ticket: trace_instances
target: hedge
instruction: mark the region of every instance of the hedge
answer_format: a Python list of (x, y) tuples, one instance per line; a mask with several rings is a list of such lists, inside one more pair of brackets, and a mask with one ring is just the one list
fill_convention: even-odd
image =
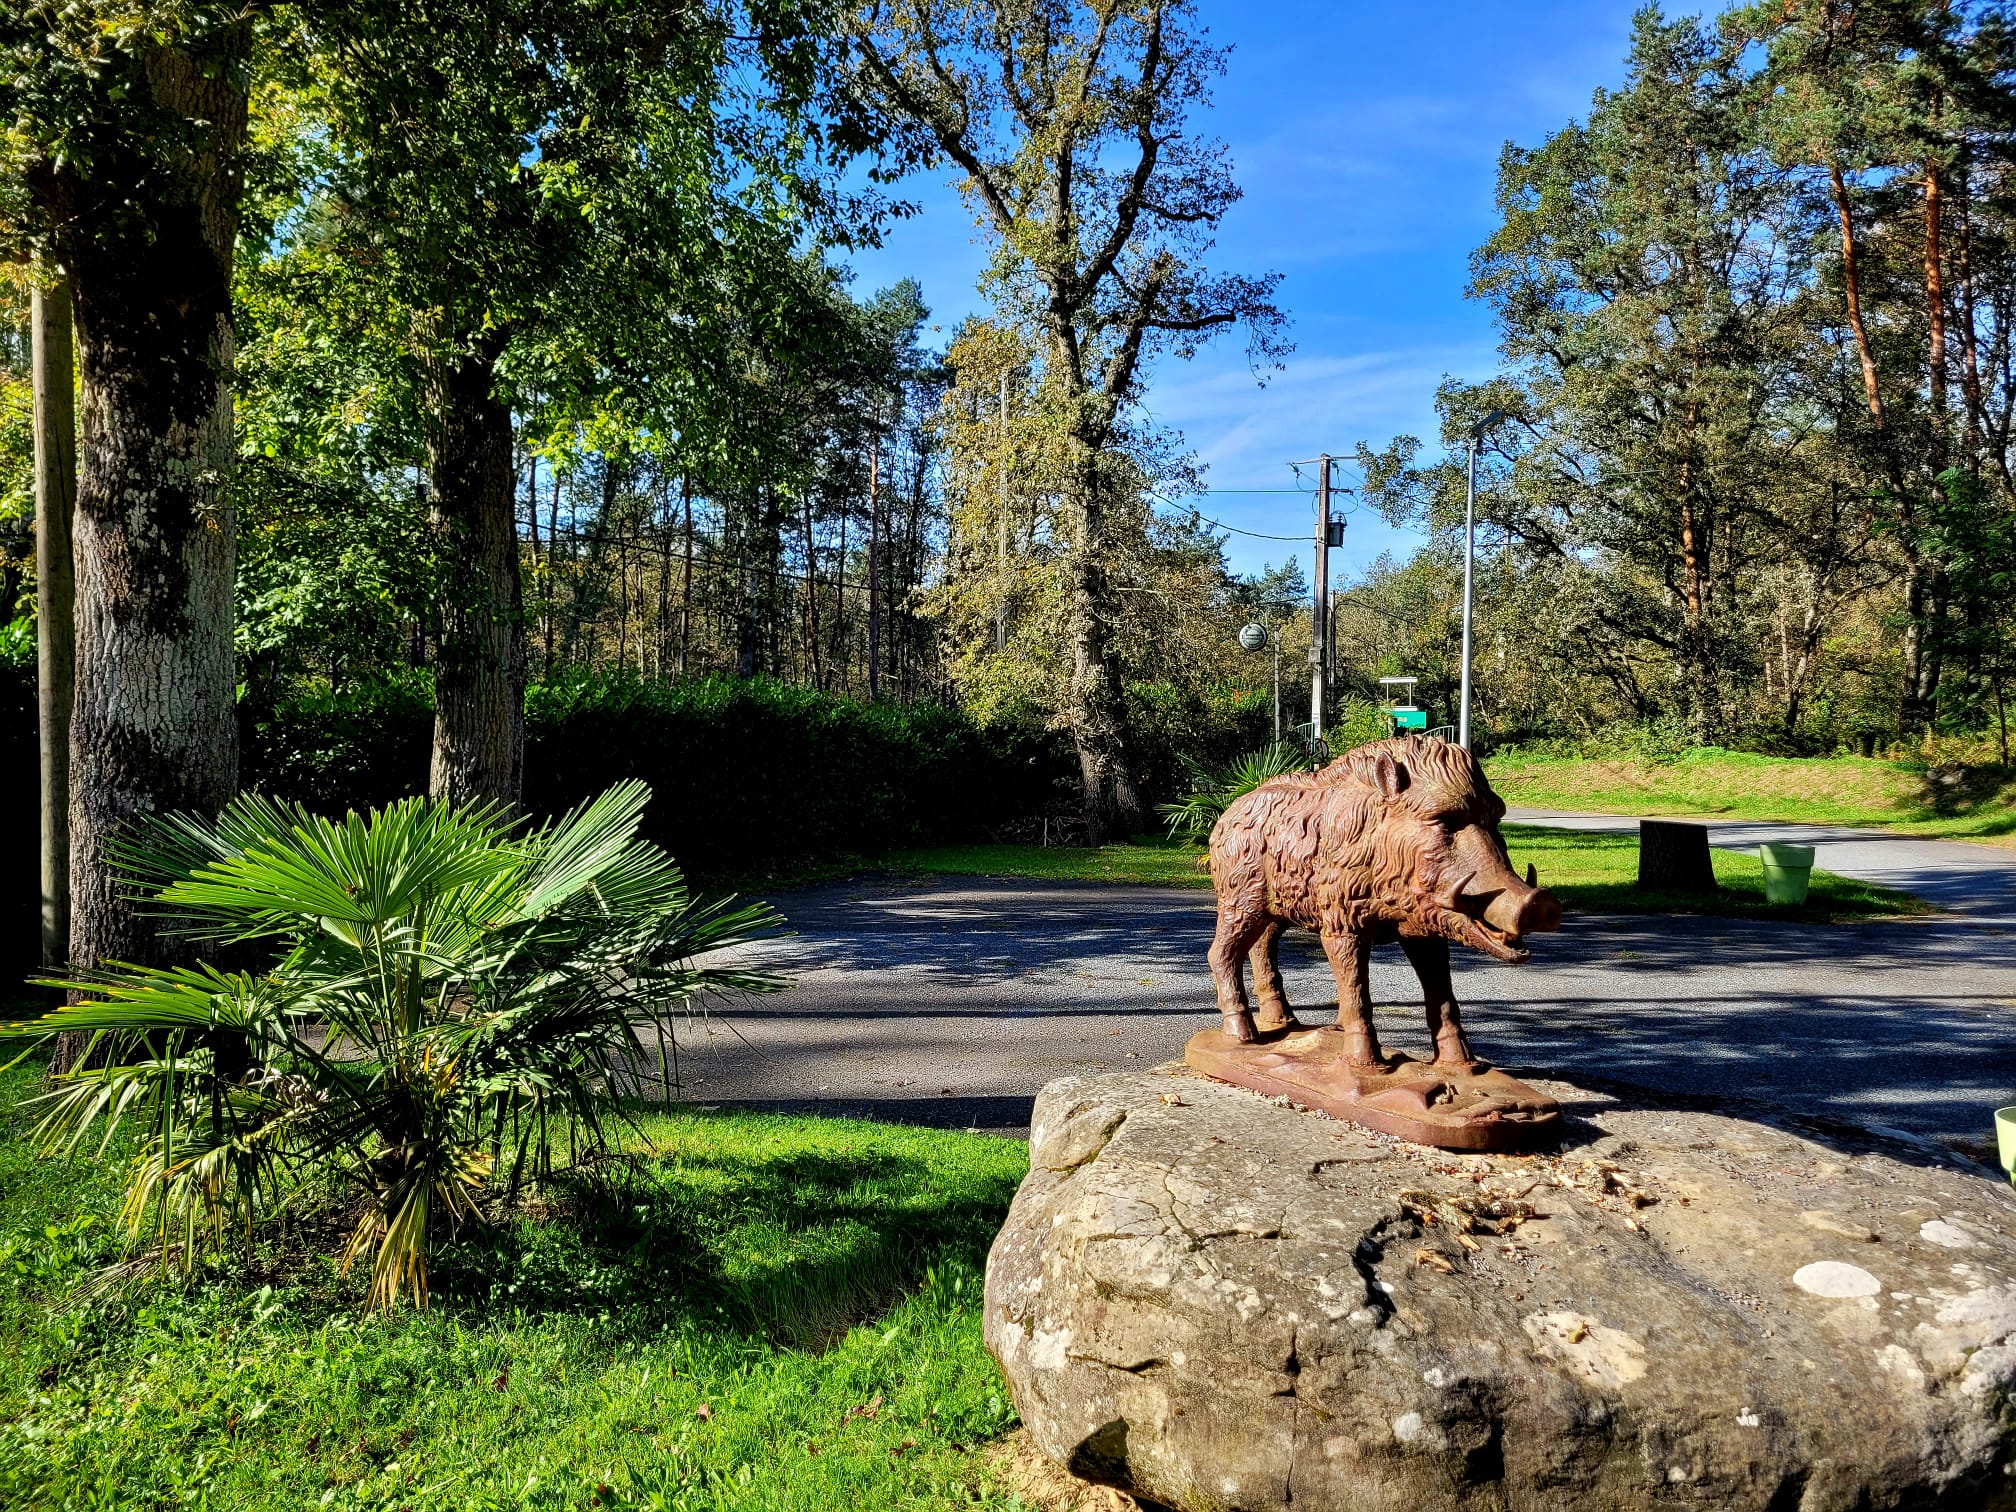
[[(624, 778), (642, 778), (654, 791), (645, 831), (696, 874), (750, 872), (818, 857), (982, 838), (996, 825), (1049, 808), (1073, 770), (1064, 741), (1054, 735), (982, 729), (961, 712), (934, 705), (873, 705), (766, 680), (709, 679), (663, 685), (634, 679), (585, 679), (531, 689), (527, 699), (526, 808), (538, 816), (561, 812)], [(295, 703), (244, 717), (244, 784), (329, 812), (373, 806), (425, 787), (432, 716), (423, 688), (386, 687)]]

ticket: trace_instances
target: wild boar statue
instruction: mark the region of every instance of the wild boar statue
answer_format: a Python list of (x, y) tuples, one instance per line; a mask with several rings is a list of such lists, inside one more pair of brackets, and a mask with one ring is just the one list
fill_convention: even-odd
[[(1506, 962), (1525, 962), (1524, 937), (1560, 927), (1558, 899), (1512, 869), (1499, 828), (1505, 809), (1472, 753), (1438, 738), (1412, 735), (1358, 747), (1318, 771), (1272, 779), (1236, 800), (1218, 821), (1210, 838), (1209, 865), (1217, 897), (1217, 928), (1208, 957), (1226, 1038), (1244, 1046), (1299, 1026), (1284, 994), (1276, 949), (1284, 928), (1292, 923), (1318, 933), (1336, 977), (1342, 1058), (1348, 1067), (1370, 1070), (1386, 1066), (1371, 1013), (1368, 962), (1373, 945), (1398, 940), (1421, 981), (1437, 1071), (1474, 1064), (1452, 989), (1449, 944), (1464, 943)], [(1257, 1009), (1247, 999), (1241, 967), (1251, 960)]]

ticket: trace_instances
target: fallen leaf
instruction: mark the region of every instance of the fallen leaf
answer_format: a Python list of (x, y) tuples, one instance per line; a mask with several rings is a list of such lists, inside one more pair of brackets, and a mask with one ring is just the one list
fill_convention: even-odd
[(1160, 1101), (1165, 1104), (1173, 1106), (1187, 1106), (1179, 1095), (1172, 1093), (1165, 1093), (1160, 1096)]
[(695, 1413), (696, 1418), (702, 1421), (711, 1421), (713, 1414), (710, 1404), (702, 1403), (696, 1408)]
[(1423, 1247), (1416, 1250), (1413, 1258), (1415, 1263), (1427, 1266), (1444, 1274), (1453, 1274), (1455, 1269), (1453, 1263), (1444, 1255), (1437, 1251)]

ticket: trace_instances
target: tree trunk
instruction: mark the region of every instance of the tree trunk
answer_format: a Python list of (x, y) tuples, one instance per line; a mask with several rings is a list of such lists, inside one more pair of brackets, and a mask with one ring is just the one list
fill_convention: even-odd
[(550, 679), (553, 670), (557, 613), (558, 574), (556, 564), (562, 483), (557, 464), (553, 464), (551, 500), (549, 506), (543, 603), (543, 676)]
[(1899, 710), (1900, 725), (1908, 729), (1924, 722), (1925, 711), (1921, 698), (1925, 669), (1924, 623), (1925, 603), (1925, 567), (1913, 539), (1911, 506), (1894, 444), (1888, 433), (1877, 368), (1862, 311), (1858, 243), (1845, 178), (1837, 162), (1829, 167), (1831, 188), (1840, 228), (1846, 312), (1861, 367), (1866, 400), (1885, 475), (1900, 513), (1901, 537), (1905, 558), (1905, 622), (1902, 652), (1902, 693)]
[(1947, 392), (1946, 312), (1943, 282), (1941, 175), (1936, 161), (1927, 161), (1924, 176), (1924, 268), (1928, 331), (1928, 372), (1934, 431), (1934, 471), (1942, 471), (1945, 463)]
[(690, 649), (693, 590), (693, 563), (694, 545), (692, 499), (689, 476), (682, 471), (681, 488), (684, 522), (684, 550), (680, 626), (679, 675), (683, 678), (688, 674)]
[(1142, 828), (1143, 809), (1126, 750), (1122, 688), (1111, 655), (1113, 611), (1105, 561), (1105, 539), (1096, 446), (1079, 437), (1079, 456), (1071, 478), (1073, 533), (1070, 562), (1071, 599), (1069, 629), (1074, 657), (1067, 716), (1079, 760), (1089, 844), (1100, 845), (1115, 833), (1124, 837)]
[[(1972, 227), (1970, 171), (1964, 167), (1960, 179), (1960, 199), (1956, 241), (1958, 309), (1962, 352), (1962, 387), (1966, 416), (1966, 443), (1970, 465), (1979, 465), (1984, 427), (1982, 389), (1971, 251)], [(2010, 481), (2005, 458), (2001, 464), (2005, 487)]]
[(1697, 514), (1695, 454), (1700, 416), (1699, 398), (1690, 400), (1687, 411), (1685, 448), (1679, 472), (1680, 536), (1685, 607), (1683, 653), (1686, 663), (1693, 735), (1701, 744), (1714, 744), (1720, 735), (1720, 699), (1709, 626), (1709, 543)]
[(848, 630), (846, 616), (846, 541), (849, 510), (843, 506), (841, 510), (835, 585), (836, 593), (832, 663), (837, 672), (836, 691), (849, 692), (851, 681), (851, 655), (847, 640)]
[(76, 489), (75, 377), (70, 293), (66, 277), (46, 268), (31, 297), (35, 477), (39, 737), (41, 812), (41, 960), (46, 968), (61, 967), (69, 957), (70, 731), (74, 684), (74, 580), (72, 562), (72, 528)]
[[(72, 548), (75, 573), (75, 682), (70, 745), (70, 965), (86, 971), (108, 960), (158, 964), (172, 954), (114, 873), (109, 848), (134, 816), (187, 810), (212, 815), (231, 798), (238, 782), (232, 613), (235, 525), (229, 484), (234, 454), (230, 280), (237, 225), (236, 154), (243, 141), (247, 107), (234, 57), (200, 59), (158, 48), (143, 61), (153, 100), (188, 124), (186, 146), (164, 160), (152, 141), (145, 157), (116, 143), (92, 160), (88, 178), (63, 168), (45, 184), (66, 235), (84, 408)], [(80, 1045), (58, 1045), (57, 1068), (67, 1065)]]
[(869, 540), (867, 554), (867, 585), (868, 599), (867, 656), (868, 695), (871, 703), (880, 699), (881, 601), (879, 576), (881, 547), (881, 520), (879, 490), (880, 445), (878, 436), (871, 440), (869, 491)]
[[(805, 609), (804, 613), (805, 643), (810, 686), (816, 690), (823, 688), (819, 646), (819, 628), (816, 598), (818, 589), (816, 565), (816, 548), (811, 497), (809, 489), (803, 497), (802, 518), (806, 568), (805, 579)], [(839, 570), (844, 574), (845, 567), (843, 554)]]
[(1885, 412), (1880, 392), (1879, 377), (1862, 311), (1859, 270), (1859, 250), (1845, 178), (1838, 163), (1830, 164), (1830, 182), (1840, 228), (1843, 259), (1844, 293), (1847, 316), (1859, 359), (1867, 405), (1874, 429), (1880, 433), (1885, 430)]
[(522, 791), (526, 670), (511, 425), (508, 407), (495, 395), (495, 364), (504, 340), (493, 332), (476, 349), (443, 351), (428, 367), (429, 467), (434, 489), (429, 525), (442, 577), (442, 630), (435, 675), (436, 713), (429, 790), (435, 799), (517, 802)]
[(1706, 827), (1697, 823), (1641, 819), (1637, 887), (1648, 891), (1687, 894), (1712, 894), (1716, 888)]

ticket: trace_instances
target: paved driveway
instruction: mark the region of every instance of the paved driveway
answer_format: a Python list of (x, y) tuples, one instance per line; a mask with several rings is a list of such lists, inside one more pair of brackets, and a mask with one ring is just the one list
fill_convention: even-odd
[[(783, 895), (776, 900), (799, 933), (764, 950), (798, 982), (789, 993), (732, 1006), (686, 1036), (682, 1066), (694, 1098), (1001, 1130), (1025, 1125), (1031, 1096), (1052, 1077), (1075, 1070), (1146, 1066), (1180, 1055), (1188, 1035), (1217, 1023), (1203, 957), (1213, 922), (1208, 891), (962, 879), (906, 883), (874, 878)], [(1671, 1091), (1758, 1098), (1811, 1112), (1931, 1135), (1985, 1136), (1991, 1109), (2016, 1097), (2016, 929), (2008, 891), (2016, 854), (1980, 849), (2009, 869), (1982, 879), (1958, 863), (1919, 878), (1991, 902), (1972, 916), (1816, 927), (1715, 919), (1579, 916), (1537, 943), (1532, 964), (1517, 968), (1459, 951), (1457, 985), (1475, 1044), (1503, 1065), (1573, 1078), (1579, 1074)], [(1396, 947), (1376, 952), (1372, 984), (1386, 1043), (1420, 1053), (1426, 1046), (1415, 985)], [(1291, 997), (1313, 1019), (1334, 1008), (1335, 990), (1313, 938), (1291, 933), (1282, 948)], [(1857, 870), (1831, 850), (1822, 863)]]

